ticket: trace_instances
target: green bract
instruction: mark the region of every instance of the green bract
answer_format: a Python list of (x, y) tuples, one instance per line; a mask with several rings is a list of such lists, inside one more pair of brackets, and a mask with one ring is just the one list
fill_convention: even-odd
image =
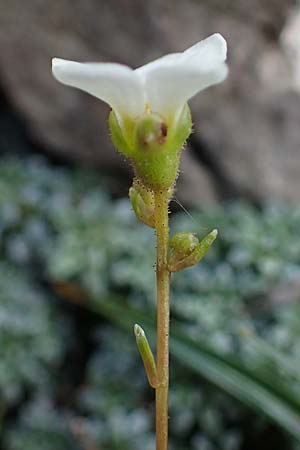
[(138, 219), (143, 223), (150, 227), (155, 228), (154, 204), (154, 197), (153, 192), (146, 188), (137, 181), (135, 180), (132, 186), (129, 191), (129, 197), (134, 211)]
[(192, 129), (192, 121), (189, 107), (186, 104), (179, 119), (169, 123), (157, 114), (148, 112), (138, 118), (134, 121), (130, 119), (124, 120), (121, 128), (113, 110), (110, 114), (109, 122), (112, 139), (114, 144), (119, 151), (131, 160), (136, 176), (142, 183), (146, 187), (154, 191), (165, 190), (173, 186), (177, 177), (181, 150)]

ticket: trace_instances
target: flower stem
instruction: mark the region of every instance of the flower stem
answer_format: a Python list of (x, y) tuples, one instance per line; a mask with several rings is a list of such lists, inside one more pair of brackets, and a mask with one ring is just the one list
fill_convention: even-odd
[(169, 237), (168, 214), (168, 205), (169, 195), (168, 191), (155, 192), (155, 224), (157, 239), (157, 259), (156, 268), (157, 290), (157, 368), (158, 386), (156, 389), (156, 450), (167, 450), (168, 446), (168, 402), (169, 380), (169, 320), (170, 298), (170, 274), (167, 265)]

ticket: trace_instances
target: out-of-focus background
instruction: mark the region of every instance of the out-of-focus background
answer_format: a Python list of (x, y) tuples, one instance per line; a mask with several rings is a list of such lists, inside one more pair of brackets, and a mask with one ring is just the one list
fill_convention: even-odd
[(136, 67), (168, 52), (180, 51), (215, 32), (223, 33), (228, 42), (230, 75), (224, 83), (200, 94), (191, 103), (195, 130), (183, 155), (182, 168), (172, 209), (172, 230), (195, 231), (200, 237), (216, 226), (221, 234), (217, 243), (200, 265), (173, 276), (172, 311), (170, 423), (170, 450), (300, 450), (300, 205), (300, 4), (292, 0), (221, 1), (177, 0), (85, 0), (80, 1), (2, 0), (0, 9), (0, 450), (152, 450), (154, 446), (154, 398), (135, 347), (132, 325), (139, 321), (155, 347), (153, 313), (155, 308), (154, 251), (154, 232), (136, 221), (127, 199), (132, 170), (111, 145), (107, 128), (108, 108), (94, 97), (58, 84), (50, 75), (51, 56), (84, 61), (115, 61)]

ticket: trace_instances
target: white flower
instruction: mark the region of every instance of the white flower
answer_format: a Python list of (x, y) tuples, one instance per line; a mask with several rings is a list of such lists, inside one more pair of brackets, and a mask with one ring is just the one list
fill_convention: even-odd
[(219, 34), (215, 34), (198, 43), (181, 53), (169, 54), (134, 70), (127, 66), (114, 63), (80, 63), (61, 59), (53, 58), (52, 69), (55, 78), (63, 83), (83, 90), (109, 104), (114, 111), (121, 126), (124, 117), (136, 118), (148, 111), (159, 114), (168, 124), (176, 122), (186, 102), (196, 94), (208, 87), (224, 80), (227, 74), (227, 67), (225, 63), (227, 50), (226, 40)]

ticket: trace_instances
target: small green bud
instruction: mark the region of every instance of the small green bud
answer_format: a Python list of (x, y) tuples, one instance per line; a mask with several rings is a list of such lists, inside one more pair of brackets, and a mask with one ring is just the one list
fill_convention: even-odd
[(208, 234), (200, 243), (194, 234), (190, 233), (183, 233), (181, 232), (176, 234), (171, 238), (169, 246), (170, 252), (168, 263), (168, 268), (170, 272), (177, 272), (185, 268), (191, 267), (199, 262), (205, 255), (215, 240), (218, 233), (216, 229)]
[(143, 361), (148, 380), (151, 387), (156, 388), (158, 387), (158, 381), (156, 363), (144, 331), (138, 324), (134, 324), (134, 332), (139, 352)]
[(191, 132), (192, 124), (190, 110), (186, 104), (179, 118), (167, 120), (159, 115), (150, 111), (146, 111), (143, 115), (135, 119), (123, 118), (122, 127), (119, 123), (113, 110), (110, 114), (109, 122), (112, 140), (114, 144), (120, 152), (130, 159), (137, 177), (145, 187), (155, 192), (173, 187), (178, 174), (180, 156), (180, 152), (186, 140)]
[(199, 241), (197, 237), (192, 233), (178, 232), (170, 239), (169, 243), (169, 247), (177, 257), (183, 258), (191, 254), (191, 253), (196, 247), (199, 243)]
[(150, 227), (155, 228), (155, 218), (154, 214), (155, 208), (154, 196), (153, 192), (145, 188), (142, 184), (135, 180), (132, 186), (129, 191), (129, 196), (134, 211), (138, 219), (142, 222)]

